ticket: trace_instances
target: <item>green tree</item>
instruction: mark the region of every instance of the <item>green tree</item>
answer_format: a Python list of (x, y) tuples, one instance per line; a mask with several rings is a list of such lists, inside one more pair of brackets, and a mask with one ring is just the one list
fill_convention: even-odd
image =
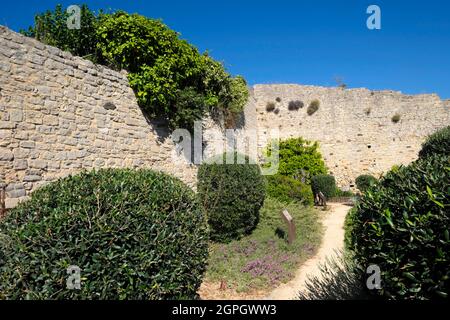
[[(319, 146), (317, 142), (311, 142), (301, 138), (292, 138), (279, 142), (279, 168), (278, 173), (285, 176), (288, 176), (304, 180), (304, 182), (309, 183), (312, 176), (327, 173), (325, 163), (319, 150)], [(267, 148), (267, 154), (270, 155), (271, 150)]]
[(35, 25), (23, 33), (45, 43), (115, 69), (124, 69), (128, 71), (130, 84), (134, 91), (140, 106), (149, 116), (166, 118), (170, 127), (192, 128), (194, 121), (199, 119), (207, 112), (217, 111), (229, 118), (234, 118), (243, 110), (249, 95), (246, 81), (241, 77), (232, 77), (225, 69), (223, 64), (211, 58), (207, 53), (202, 54), (192, 45), (180, 38), (180, 34), (172, 30), (159, 20), (150, 19), (138, 14), (130, 14), (120, 11), (108, 15), (101, 12), (97, 15), (84, 4), (81, 8), (81, 30), (70, 30), (67, 26), (68, 13), (59, 4), (54, 11), (48, 11), (35, 17)]

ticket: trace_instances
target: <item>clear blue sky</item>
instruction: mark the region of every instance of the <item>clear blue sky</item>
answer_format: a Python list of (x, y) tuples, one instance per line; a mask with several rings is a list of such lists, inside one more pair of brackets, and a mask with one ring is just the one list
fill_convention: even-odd
[[(429, 0), (425, 1), (409, 0), (290, 0), (264, 0), (252, 1), (246, 0), (202, 1), (102, 0), (91, 1), (87, 0), (87, 4), (94, 10), (101, 8), (119, 9), (161, 19), (202, 51), (209, 50), (214, 57), (224, 62), (231, 73), (244, 75), (250, 84), (263, 83), (293, 83), (334, 86), (336, 76), (343, 78), (349, 87), (366, 87), (372, 89), (391, 89), (410, 94), (425, 93), (438, 93), (442, 98), (450, 99), (450, 0)], [(84, 2), (59, 0), (14, 0), (1, 2), (0, 23), (16, 31), (31, 24), (35, 13), (54, 8), (58, 2), (65, 6)], [(371, 31), (366, 28), (366, 8), (372, 4), (380, 5), (382, 12), (382, 29)]]

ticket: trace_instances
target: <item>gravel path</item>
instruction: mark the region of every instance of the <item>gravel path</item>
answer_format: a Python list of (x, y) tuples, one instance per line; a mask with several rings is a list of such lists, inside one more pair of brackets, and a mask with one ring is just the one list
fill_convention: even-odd
[(289, 282), (280, 286), (271, 292), (267, 299), (272, 300), (289, 300), (296, 299), (299, 292), (305, 288), (305, 282), (308, 275), (315, 276), (320, 275), (319, 264), (324, 263), (327, 256), (335, 255), (335, 251), (343, 249), (344, 243), (344, 223), (346, 215), (351, 208), (351, 207), (342, 204), (334, 203), (330, 203), (331, 209), (325, 213), (326, 215), (323, 220), (323, 224), (325, 229), (322, 243), (316, 255), (304, 263), (298, 270), (294, 278)]

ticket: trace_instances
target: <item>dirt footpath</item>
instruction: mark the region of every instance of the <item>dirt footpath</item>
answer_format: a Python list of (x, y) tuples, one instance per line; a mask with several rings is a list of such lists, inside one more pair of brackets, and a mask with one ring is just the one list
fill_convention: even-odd
[(342, 204), (334, 203), (330, 203), (331, 209), (327, 212), (322, 222), (325, 228), (322, 243), (316, 255), (304, 263), (298, 270), (294, 278), (287, 283), (280, 286), (271, 292), (269, 296), (265, 299), (276, 300), (291, 300), (296, 298), (299, 292), (305, 289), (305, 282), (308, 275), (315, 276), (320, 276), (319, 264), (324, 263), (327, 256), (335, 255), (335, 251), (343, 249), (344, 243), (344, 222), (347, 214), (351, 207)]

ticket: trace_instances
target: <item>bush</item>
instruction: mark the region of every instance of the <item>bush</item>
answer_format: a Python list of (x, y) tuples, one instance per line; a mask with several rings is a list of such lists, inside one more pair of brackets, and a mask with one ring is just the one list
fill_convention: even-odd
[(335, 196), (337, 188), (336, 185), (335, 179), (333, 176), (329, 175), (317, 175), (313, 177), (312, 176), (311, 183), (312, 190), (314, 194), (319, 194), (317, 193), (322, 192), (324, 194), (327, 199), (329, 199)]
[[(260, 211), (260, 222), (252, 234), (238, 241), (234, 241), (226, 244), (214, 243), (210, 246), (210, 255), (206, 277), (206, 282), (215, 283), (223, 281), (239, 293), (253, 293), (257, 290), (269, 294), (272, 288), (289, 281), (293, 278), (300, 264), (306, 261), (316, 253), (322, 238), (323, 230), (318, 211), (311, 207), (300, 206), (297, 202), (285, 203), (268, 196), (265, 200), (264, 204)], [(287, 210), (295, 222), (297, 236), (292, 244), (288, 244), (288, 227), (280, 214), (283, 210)], [(207, 290), (201, 294), (204, 299), (227, 297), (227, 291)]]
[(345, 191), (338, 188), (336, 188), (334, 197), (354, 197), (355, 195), (352, 191), (348, 190), (345, 190)]
[(316, 99), (310, 103), (310, 104), (307, 109), (307, 114), (311, 116), (312, 115), (318, 111), (320, 106), (320, 101)]
[(370, 175), (361, 175), (357, 177), (355, 181), (358, 189), (362, 192), (366, 192), (368, 189), (370, 187), (376, 183), (377, 181), (378, 180), (374, 177)]
[[(166, 299), (195, 298), (203, 276), (208, 255), (208, 236), (206, 219), (193, 191), (180, 181), (167, 175), (149, 170), (128, 170), (108, 169), (83, 173), (56, 181), (39, 189), (32, 194), (31, 200), (21, 204), (0, 222), (0, 299)], [(70, 290), (66, 289), (67, 268), (73, 265), (81, 268), (81, 290)]]
[(32, 37), (46, 44), (60, 48), (61, 50), (68, 51), (75, 55), (88, 58), (96, 62), (97, 51), (96, 46), (96, 30), (98, 26), (98, 17), (85, 5), (80, 6), (81, 11), (80, 22), (80, 29), (68, 29), (67, 22), (71, 15), (64, 10), (61, 5), (57, 5), (54, 11), (49, 10), (41, 14), (36, 14), (34, 26), (28, 28), (28, 30), (21, 30), (21, 33), (29, 37)]
[(76, 55), (85, 56), (95, 62), (117, 69), (127, 69), (130, 85), (134, 91), (140, 106), (149, 117), (159, 117), (166, 120), (171, 128), (181, 128), (192, 129), (194, 122), (202, 117), (205, 113), (214, 111), (222, 113), (227, 118), (231, 118), (242, 112), (250, 94), (245, 81), (242, 77), (232, 77), (225, 69), (222, 63), (214, 60), (206, 53), (202, 54), (192, 45), (181, 39), (179, 33), (172, 30), (159, 20), (150, 19), (140, 15), (119, 11), (112, 14), (102, 14), (96, 15), (85, 6), (81, 9), (81, 30), (68, 30), (67, 25), (68, 14), (58, 5), (55, 11), (49, 11), (36, 17), (35, 26), (22, 33)]
[(378, 265), (382, 272), (382, 289), (375, 292), (383, 297), (391, 299), (425, 299), (448, 298), (450, 291), (450, 243), (448, 227), (450, 223), (450, 162), (448, 156), (432, 156), (428, 158), (417, 161), (406, 167), (400, 167), (397, 171), (389, 173), (363, 195), (355, 210), (348, 219), (347, 226), (350, 226), (350, 247), (362, 269), (372, 264)]
[(198, 172), (198, 195), (200, 199), (207, 216), (211, 231), (211, 239), (218, 242), (227, 242), (239, 238), (244, 235), (248, 234), (255, 228), (259, 221), (259, 211), (264, 202), (265, 196), (265, 182), (258, 165), (249, 163), (249, 158), (245, 156), (236, 153), (233, 154), (234, 164), (225, 164), (226, 154), (215, 157), (207, 161), (200, 166)]
[(397, 113), (391, 118), (393, 119), (391, 119), (393, 123), (398, 123), (401, 119), (401, 115)]
[(275, 110), (276, 106), (274, 102), (268, 102), (266, 105), (266, 111), (269, 112), (273, 112)]
[(302, 101), (298, 100), (294, 101), (290, 101), (288, 107), (289, 110), (291, 111), (295, 111), (299, 110), (299, 109), (304, 107), (304, 103)]
[(276, 102), (280, 103), (282, 100), (280, 97), (277, 97), (276, 100)]
[(305, 285), (305, 289), (299, 293), (298, 300), (369, 300), (370, 296), (364, 282), (362, 281), (363, 275), (350, 256), (346, 256), (343, 252), (336, 252), (336, 255), (328, 256), (324, 262), (319, 264), (320, 274), (308, 276)]
[[(310, 177), (319, 174), (325, 174), (326, 170), (325, 163), (319, 151), (319, 146), (317, 142), (313, 143), (302, 138), (291, 138), (279, 142), (279, 164), (278, 173), (285, 176), (289, 176), (303, 181), (303, 182), (308, 184), (310, 181)], [(272, 150), (268, 147), (265, 152), (267, 156), (271, 155)]]
[(420, 158), (425, 158), (435, 154), (450, 155), (450, 126), (441, 129), (428, 137), (426, 141), (422, 146), (422, 150), (418, 153)]
[(272, 176), (267, 176), (267, 195), (271, 197), (287, 203), (294, 201), (297, 201), (307, 206), (313, 204), (313, 196), (312, 191), (310, 186), (303, 183), (293, 178), (280, 175), (274, 175)]

